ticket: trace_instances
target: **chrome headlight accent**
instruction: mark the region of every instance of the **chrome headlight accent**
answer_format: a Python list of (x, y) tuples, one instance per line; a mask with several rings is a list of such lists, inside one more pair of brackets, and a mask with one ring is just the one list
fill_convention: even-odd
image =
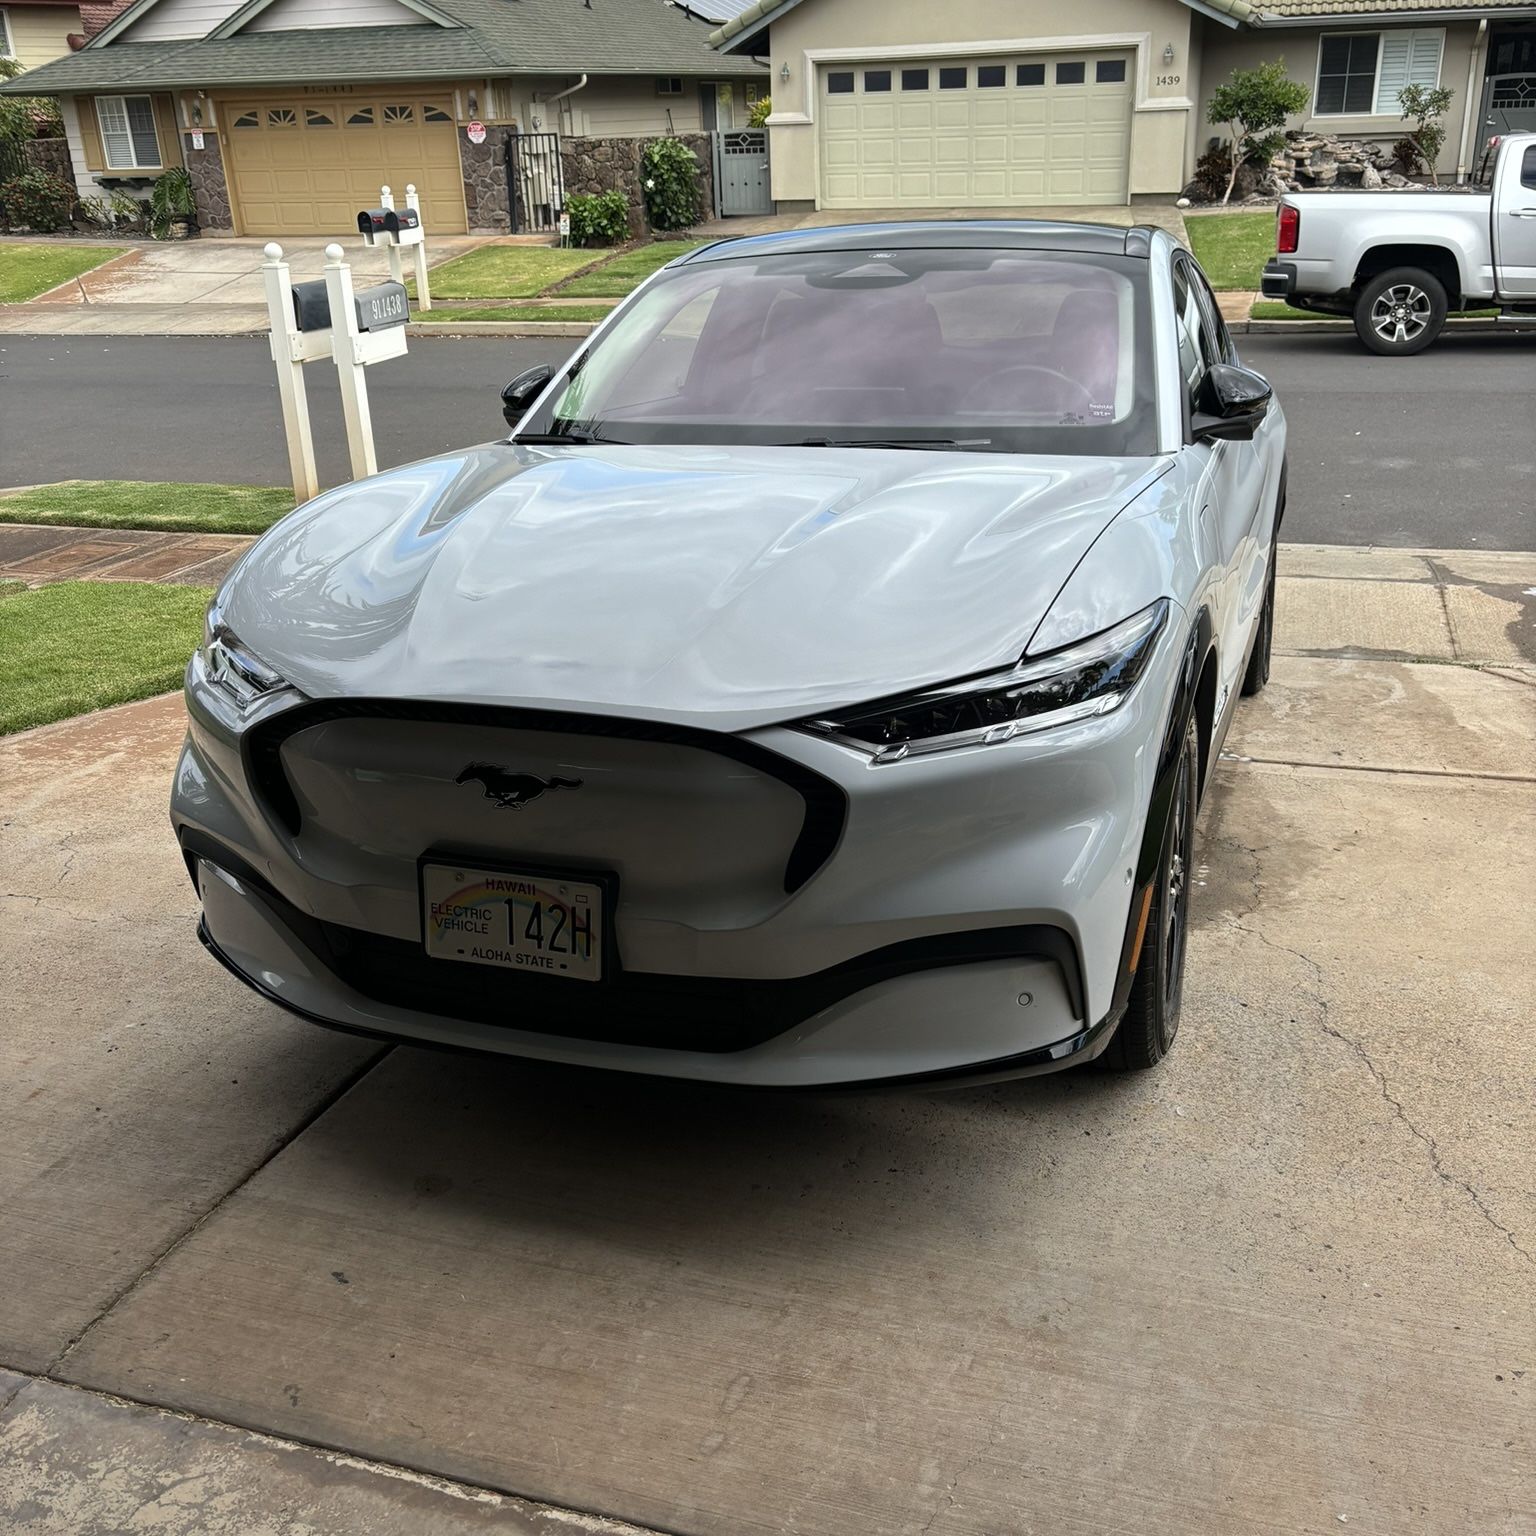
[(1129, 697), (1147, 664), (1168, 615), (1169, 600), (1162, 599), (1108, 630), (1043, 657), (1027, 658), (1005, 672), (926, 690), (861, 708), (855, 713), (800, 722), (798, 728), (833, 740), (869, 756), (876, 765), (906, 757), (1004, 742), (1014, 737), (1113, 712)]
[(279, 675), (248, 650), (223, 621), (217, 596), (211, 604), (205, 617), (203, 643), (201, 649), (205, 672), (209, 682), (219, 689), (242, 711), (249, 709), (265, 696), (288, 685)]

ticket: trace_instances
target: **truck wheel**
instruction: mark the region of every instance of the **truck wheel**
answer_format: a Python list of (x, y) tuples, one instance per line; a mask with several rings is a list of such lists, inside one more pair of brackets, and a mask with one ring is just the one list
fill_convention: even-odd
[(1449, 303), (1442, 283), (1428, 271), (1406, 267), (1388, 270), (1371, 279), (1359, 293), (1354, 310), (1355, 329), (1363, 345), (1381, 355), (1408, 356), (1423, 351), (1435, 341), (1444, 325)]

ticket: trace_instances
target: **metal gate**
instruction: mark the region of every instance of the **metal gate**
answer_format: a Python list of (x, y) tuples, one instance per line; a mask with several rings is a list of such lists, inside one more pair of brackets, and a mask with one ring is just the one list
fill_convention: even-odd
[(557, 230), (564, 201), (560, 142), (558, 133), (514, 133), (506, 139), (505, 161), (511, 229), (513, 234), (551, 232)]
[(1485, 115), (1486, 135), (1502, 135), (1528, 129), (1536, 129), (1536, 74), (1522, 73), (1489, 77), (1486, 94), (1488, 104)]
[(718, 209), (721, 216), (768, 214), (773, 211), (769, 171), (768, 133), (766, 129), (718, 130), (713, 135), (714, 164)]

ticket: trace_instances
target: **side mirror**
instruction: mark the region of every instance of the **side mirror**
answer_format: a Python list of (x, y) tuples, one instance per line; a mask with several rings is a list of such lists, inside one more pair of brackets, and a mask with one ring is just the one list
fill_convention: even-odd
[(1192, 419), (1192, 436), (1195, 441), (1251, 440), (1266, 415), (1273, 392), (1268, 380), (1248, 369), (1230, 364), (1216, 364), (1211, 367), (1202, 383)]
[(548, 364), (540, 364), (521, 373), (503, 388), (501, 392), (503, 415), (509, 426), (515, 427), (526, 412), (529, 406), (548, 384), (554, 375), (554, 368)]

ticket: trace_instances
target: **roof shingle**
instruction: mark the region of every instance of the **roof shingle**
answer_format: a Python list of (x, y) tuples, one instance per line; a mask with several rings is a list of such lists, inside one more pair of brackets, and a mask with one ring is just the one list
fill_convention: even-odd
[(433, 24), (239, 33), (229, 38), (136, 43), (122, 39), (92, 46), (27, 73), (29, 94), (54, 94), (128, 86), (162, 88), (527, 74), (731, 76), (764, 74), (764, 68), (746, 57), (726, 57), (710, 50), (706, 24), (663, 0), (576, 0), (435, 0), (437, 7), (463, 24), (455, 29)]

